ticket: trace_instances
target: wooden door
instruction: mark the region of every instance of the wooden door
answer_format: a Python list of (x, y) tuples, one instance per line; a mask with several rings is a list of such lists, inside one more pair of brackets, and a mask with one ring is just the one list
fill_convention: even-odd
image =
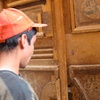
[(100, 95), (100, 40), (99, 42), (100, 34), (100, 1), (98, 0), (63, 0), (64, 8), (64, 17), (65, 27), (66, 39), (67, 53), (66, 58), (67, 56), (67, 60), (69, 75), (69, 87), (71, 92), (72, 98), (72, 100), (99, 100), (100, 98), (99, 93)]
[[(21, 70), (21, 72), (26, 79), (30, 82), (41, 100), (67, 100), (68, 98), (67, 86), (69, 85), (69, 89), (71, 93), (71, 99), (74, 100), (99, 100), (100, 98), (99, 96), (100, 92), (100, 55), (100, 43), (99, 39), (100, 35), (100, 1), (98, 0), (25, 0), (27, 1), (21, 0), (8, 0), (7, 2), (7, 6), (10, 7), (15, 7), (25, 12), (31, 19), (36, 21), (37, 22), (43, 22), (48, 24), (48, 27), (43, 29), (37, 29), (39, 30), (38, 37), (35, 47), (35, 53), (32, 57), (27, 69), (23, 70)], [(67, 75), (68, 77), (68, 84), (67, 81)], [(51, 91), (46, 91), (49, 89)]]

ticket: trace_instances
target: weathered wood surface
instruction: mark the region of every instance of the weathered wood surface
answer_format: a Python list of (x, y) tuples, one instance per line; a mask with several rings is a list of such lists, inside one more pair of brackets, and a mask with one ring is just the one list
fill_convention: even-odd
[(99, 15), (100, 9), (100, 1), (98, 0), (83, 0), (85, 1), (81, 0), (76, 0), (78, 1), (74, 0), (70, 0), (71, 19), (72, 21), (71, 20), (72, 25), (72, 29), (73, 33), (78, 33), (91, 32), (100, 31), (100, 22), (99, 24), (100, 18), (100, 13)]
[[(100, 78), (99, 72), (98, 65), (94, 68), (92, 64), (100, 64), (100, 12), (100, 1), (98, 0), (43, 0), (46, 3), (40, 2), (43, 1), (41, 0), (37, 3), (31, 3), (15, 7), (19, 9), (20, 9), (26, 13), (30, 18), (36, 22), (41, 22), (49, 24), (47, 28), (41, 28), (37, 30), (41, 33), (38, 34), (39, 37), (35, 45), (35, 50), (36, 48), (35, 54), (32, 58), (29, 64), (30, 66), (37, 65), (37, 63), (46, 70), (48, 69), (44, 68), (43, 65), (46, 65), (48, 68), (48, 65), (54, 65), (53, 68), (55, 65), (59, 65), (59, 70), (58, 74), (55, 72), (58, 76), (60, 78), (58, 83), (54, 82), (61, 85), (57, 87), (62, 87), (57, 90), (58, 91), (56, 94), (58, 98), (56, 98), (56, 99), (60, 100), (66, 100), (68, 97), (68, 93), (67, 89), (68, 83), (68, 81), (72, 92), (73, 100), (93, 100), (98, 100), (99, 98), (99, 80), (99, 76)], [(69, 76), (69, 74), (73, 74), (67, 69), (68, 65), (70, 70), (71, 65), (79, 65), (79, 67), (75, 66), (76, 68), (75, 70), (73, 69), (74, 77), (70, 77), (67, 82), (67, 76)], [(47, 86), (50, 87), (52, 82), (50, 81), (49, 81)], [(72, 83), (75, 85), (71, 85), (70, 83)], [(43, 91), (45, 92), (46, 87)], [(42, 56), (44, 58), (41, 60)], [(84, 65), (88, 65), (89, 66), (84, 66)], [(50, 66), (51, 68), (52, 70), (52, 66)], [(61, 92), (59, 92), (60, 90), (61, 88)], [(54, 92), (55, 90), (53, 90), (53, 94)], [(55, 99), (54, 95), (53, 99)], [(35, 68), (37, 70), (38, 70), (38, 66), (37, 69)], [(80, 66), (83, 65), (83, 67)], [(66, 72), (69, 71), (69, 73)], [(58, 95), (59, 93), (60, 97)]]
[[(99, 12), (99, 10), (100, 1), (98, 0), (69, 0), (65, 0), (64, 5), (65, 3), (64, 10), (65, 8), (64, 13), (65, 29), (66, 35), (67, 57), (66, 55), (68, 65), (77, 64), (77, 65), (92, 64), (99, 64), (100, 62), (100, 44), (99, 40), (100, 34), (100, 23), (99, 18), (91, 18), (94, 17), (94, 13)], [(93, 11), (93, 14), (90, 13), (90, 15), (84, 15), (85, 12), (90, 12), (92, 11), (90, 10), (93, 10)], [(97, 10), (94, 10), (94, 7), (98, 8)], [(93, 7), (90, 6), (94, 5), (93, 6)], [(67, 7), (66, 5), (67, 3)], [(86, 5), (87, 3), (87, 7)], [(83, 11), (84, 9), (85, 11)], [(87, 14), (89, 13), (85, 13)], [(93, 3), (94, 2), (96, 3)]]
[(62, 0), (54, 0), (54, 5), (57, 5), (54, 7), (55, 11), (55, 16), (56, 28), (55, 26), (56, 30), (56, 33), (57, 37), (56, 35), (58, 49), (58, 53), (59, 67), (59, 73), (61, 88), (61, 100), (68, 100), (68, 90), (67, 75), (67, 70), (66, 55), (66, 43), (65, 40), (66, 42), (65, 36), (64, 25), (64, 21), (63, 17), (64, 19), (63, 14), (64, 10), (63, 9), (63, 4)]
[[(72, 77), (71, 78), (72, 79), (70, 83), (70, 78), (69, 79), (69, 84), (71, 87), (71, 91), (73, 98), (73, 100), (99, 100), (100, 98), (99, 94), (100, 81), (99, 83), (100, 72), (99, 65), (94, 66), (96, 65), (93, 64), (100, 64), (100, 44), (99, 40), (100, 34), (100, 5), (100, 1), (98, 0), (63, 0), (64, 2), (64, 17), (65, 27), (66, 37), (67, 53), (66, 60), (67, 58), (67, 63), (70, 69), (71, 65), (75, 65), (76, 69), (73, 68), (73, 74), (70, 70), (68, 73), (73, 75), (74, 72), (74, 76)], [(72, 85), (71, 83), (72, 81), (73, 83)], [(80, 67), (76, 66), (79, 65)]]
[[(58, 71), (58, 66), (56, 65), (51, 65), (47, 66), (46, 64), (46, 66), (44, 65), (40, 66), (42, 65), (34, 65), (36, 66), (32, 65), (30, 66), (29, 64), (26, 69), (20, 69), (20, 72), (23, 78), (24, 78), (30, 83), (34, 90), (37, 94), (40, 100), (59, 100), (57, 96), (57, 93), (61, 92), (59, 91), (60, 89), (56, 89), (56, 82), (58, 79), (58, 73), (57, 75)], [(51, 77), (55, 77), (55, 81), (51, 79), (53, 78)], [(58, 87), (60, 88), (60, 86)]]
[[(100, 88), (100, 65), (72, 65), (68, 67), (70, 68), (69, 69), (70, 77), (74, 85), (75, 86), (79, 89), (78, 90), (82, 97), (80, 98), (87, 100), (99, 100), (100, 98), (99, 93), (100, 95), (100, 90), (99, 92)], [(77, 96), (73, 95), (73, 98), (77, 98), (75, 97)], [(72, 99), (75, 100), (80, 100), (78, 99)], [(73, 90), (73, 94), (76, 94), (74, 92)]]
[(1, 12), (3, 8), (3, 4), (2, 0), (0, 0), (0, 12)]

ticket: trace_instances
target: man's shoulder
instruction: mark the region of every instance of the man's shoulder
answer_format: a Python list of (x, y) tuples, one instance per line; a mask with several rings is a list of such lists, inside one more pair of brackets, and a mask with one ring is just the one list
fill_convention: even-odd
[(21, 81), (20, 76), (11, 71), (5, 70), (0, 70), (0, 78), (2, 78), (4, 82), (7, 82), (7, 80), (10, 84), (10, 82), (14, 82), (14, 83), (18, 81)]
[(26, 84), (28, 84), (23, 78), (16, 74), (10, 71), (0, 71), (0, 78), (2, 82), (2, 84), (4, 84), (7, 89), (12, 93), (16, 92), (15, 93), (15, 94), (18, 93), (20, 93), (20, 91), (23, 92), (27, 90), (28, 89), (28, 85)]
[(0, 100), (4, 100), (5, 97), (5, 100), (13, 100), (13, 99), (8, 89), (7, 88), (7, 87), (1, 78), (0, 79)]
[(21, 85), (26, 85), (27, 83), (21, 76), (16, 74), (13, 72), (6, 70), (1, 70), (0, 73), (0, 77), (4, 82), (4, 83), (8, 85), (9, 84), (14, 84), (14, 87), (18, 85), (18, 86)]
[(0, 71), (0, 78), (2, 82), (1, 86), (0, 86), (1, 88), (2, 84), (6, 87), (2, 88), (3, 89), (4, 89), (10, 92), (10, 93), (13, 98), (17, 98), (13, 100), (39, 100), (37, 99), (33, 99), (38, 97), (36, 95), (35, 93), (32, 89), (32, 88), (28, 82), (26, 81), (21, 77), (20, 76), (8, 71)]

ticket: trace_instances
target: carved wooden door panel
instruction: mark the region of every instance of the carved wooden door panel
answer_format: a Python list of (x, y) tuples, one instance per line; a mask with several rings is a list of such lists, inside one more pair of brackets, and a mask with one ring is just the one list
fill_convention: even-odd
[(99, 97), (100, 91), (100, 64), (100, 41), (99, 42), (100, 35), (100, 0), (63, 0), (64, 4), (64, 12), (65, 30), (66, 34), (67, 50), (67, 62), (69, 70), (69, 87), (71, 90), (72, 96), (72, 100), (100, 100), (100, 95)]

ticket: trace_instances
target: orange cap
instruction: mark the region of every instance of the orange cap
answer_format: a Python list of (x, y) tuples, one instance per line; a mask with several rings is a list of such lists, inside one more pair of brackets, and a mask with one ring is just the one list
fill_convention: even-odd
[(22, 32), (28, 29), (28, 28), (35, 27), (43, 27), (48, 25), (46, 24), (35, 23), (30, 19), (22, 12), (21, 11), (14, 8), (9, 8), (7, 9), (3, 9), (1, 13), (0, 14), (0, 43), (5, 42), (5, 40)]

